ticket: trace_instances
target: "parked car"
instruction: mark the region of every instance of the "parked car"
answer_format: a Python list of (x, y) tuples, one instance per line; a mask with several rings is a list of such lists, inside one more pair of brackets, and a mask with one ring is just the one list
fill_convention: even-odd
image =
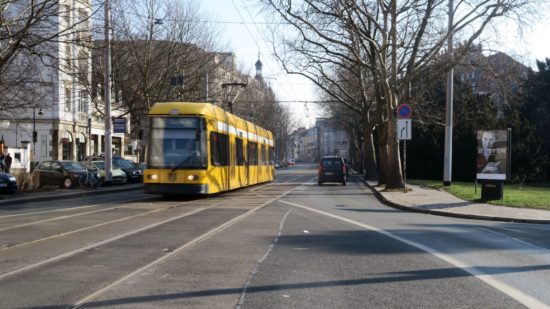
[(17, 190), (17, 184), (16, 177), (8, 173), (2, 172), (0, 172), (0, 193), (3, 194), (9, 193), (12, 194), (16, 192)]
[[(100, 184), (103, 184), (105, 181), (105, 161), (88, 161), (84, 163), (88, 169), (96, 169), (100, 178)], [(113, 184), (123, 184), (127, 183), (127, 177), (125, 172), (118, 168), (113, 164), (111, 171), (112, 181)]]
[(324, 156), (320, 161), (318, 167), (318, 185), (321, 185), (326, 182), (336, 182), (341, 183), (345, 186), (347, 181), (346, 172), (346, 165), (343, 158), (338, 156)]
[(126, 174), (128, 183), (129, 182), (142, 182), (143, 180), (143, 170), (140, 166), (133, 162), (125, 159), (121, 159), (116, 161), (113, 160), (113, 166), (119, 168)]
[(73, 187), (79, 184), (79, 178), (83, 176), (88, 172), (85, 166), (79, 162), (59, 160), (53, 160), (49, 161), (44, 161), (39, 163), (35, 168), (33, 173), (33, 177), (37, 183), (35, 184), (38, 188), (49, 185), (53, 185), (68, 189)]

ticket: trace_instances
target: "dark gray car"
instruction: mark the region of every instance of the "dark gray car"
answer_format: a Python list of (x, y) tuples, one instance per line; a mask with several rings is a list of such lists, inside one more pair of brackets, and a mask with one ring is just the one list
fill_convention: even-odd
[(37, 188), (44, 186), (53, 185), (68, 189), (78, 185), (80, 177), (85, 176), (88, 172), (85, 166), (78, 162), (72, 161), (54, 160), (52, 161), (45, 161), (38, 164), (33, 173), (33, 177), (37, 184)]
[(345, 187), (347, 180), (346, 165), (343, 158), (338, 156), (325, 156), (320, 160), (318, 168), (318, 185), (321, 185), (326, 182), (333, 182), (342, 183)]

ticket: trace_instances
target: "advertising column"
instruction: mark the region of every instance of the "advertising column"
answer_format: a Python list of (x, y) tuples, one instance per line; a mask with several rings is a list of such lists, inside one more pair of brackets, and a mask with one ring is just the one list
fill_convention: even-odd
[(482, 184), (482, 199), (486, 200), (497, 199), (502, 199), (503, 193), (503, 183), (507, 176), (508, 137), (506, 130), (487, 130), (485, 131), (477, 131), (477, 138), (478, 142), (477, 153), (477, 172), (476, 177)]

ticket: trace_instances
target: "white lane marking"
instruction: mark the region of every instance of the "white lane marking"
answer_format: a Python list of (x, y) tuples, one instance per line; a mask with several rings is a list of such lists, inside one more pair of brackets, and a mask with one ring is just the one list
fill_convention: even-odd
[(261, 264), (265, 261), (277, 243), (279, 238), (282, 234), (283, 228), (284, 228), (284, 224), (288, 216), (292, 212), (291, 208), (283, 217), (279, 224), (279, 229), (277, 235), (269, 246), (267, 252), (258, 260), (247, 281), (243, 288), (240, 296), (239, 301), (235, 307), (237, 309), (239, 309), (243, 303), (248, 289)]
[(93, 207), (110, 204), (120, 203), (133, 201), (145, 199), (151, 199), (151, 197), (140, 197), (142, 198), (127, 199), (129, 200), (114, 201), (97, 204), (86, 206), (81, 206), (68, 208), (64, 208), (34, 212), (22, 213), (7, 215), (0, 216), (0, 219), (13, 217), (26, 216), (48, 213), (53, 212), (62, 212), (74, 210), (78, 210)]
[(156, 227), (194, 214), (199, 212), (216, 206), (224, 202), (220, 202), (209, 206), (200, 208), (195, 210), (170, 219), (155, 223), (133, 231), (116, 236), (94, 244), (71, 251), (65, 253), (40, 262), (23, 267), (10, 272), (5, 273), (0, 275), (0, 280), (13, 275), (36, 268), (46, 264), (60, 260), (96, 247), (98, 247), (123, 238), (151, 229)]
[(522, 244), (538, 250), (542, 251), (542, 253), (549, 253), (550, 251), (550, 250), (546, 249), (547, 248), (540, 247), (526, 241), (498, 232), (490, 229), (491, 228), (478, 227), (479, 229), (498, 235), (502, 237), (508, 238), (516, 241)]
[(244, 213), (196, 238), (175, 249), (171, 252), (160, 258), (144, 266), (121, 278), (107, 286), (77, 301), (72, 308), (75, 309), (81, 307), (122, 283), (140, 274), (172, 257), (187, 248), (216, 234), (222, 231), (254, 213), (258, 210), (287, 195), (291, 191), (289, 190), (278, 196)]
[(550, 306), (529, 295), (524, 292), (513, 287), (499, 280), (493, 276), (485, 273), (471, 265), (469, 265), (449, 255), (442, 253), (435, 249), (419, 243), (403, 238), (392, 233), (373, 226), (342, 217), (303, 205), (281, 200), (279, 202), (300, 208), (323, 215), (342, 221), (370, 230), (417, 248), (433, 255), (465, 271), (509, 296), (517, 301), (530, 308), (550, 308)]

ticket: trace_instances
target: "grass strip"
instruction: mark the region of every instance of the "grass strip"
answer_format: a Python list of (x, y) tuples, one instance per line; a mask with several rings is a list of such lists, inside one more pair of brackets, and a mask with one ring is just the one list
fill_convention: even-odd
[[(530, 208), (550, 210), (550, 183), (531, 183), (527, 185), (523, 184), (504, 184), (502, 200), (497, 200), (487, 201), (488, 204), (522, 208)], [(452, 182), (451, 186), (444, 186), (442, 181), (435, 180), (409, 179), (407, 183), (420, 186), (422, 185), (436, 189), (443, 189), (460, 198), (468, 201), (477, 202), (481, 202), (481, 183), (469, 182)]]

